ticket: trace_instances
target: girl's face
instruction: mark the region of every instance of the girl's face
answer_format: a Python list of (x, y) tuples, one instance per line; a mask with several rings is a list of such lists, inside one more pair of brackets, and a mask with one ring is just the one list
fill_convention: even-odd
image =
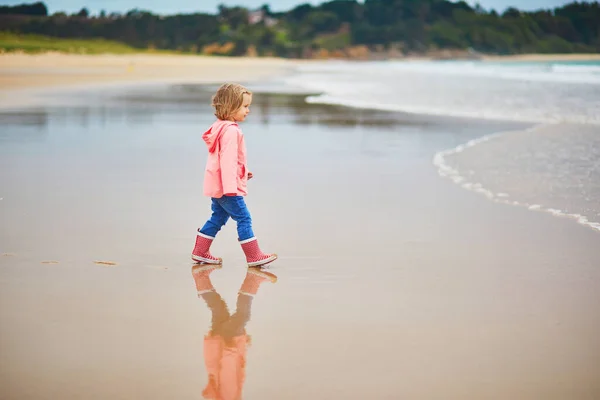
[(248, 94), (243, 94), (243, 97), (242, 106), (237, 110), (233, 113), (232, 118), (235, 122), (243, 122), (250, 111), (249, 107), (251, 103), (252, 100), (252, 96)]

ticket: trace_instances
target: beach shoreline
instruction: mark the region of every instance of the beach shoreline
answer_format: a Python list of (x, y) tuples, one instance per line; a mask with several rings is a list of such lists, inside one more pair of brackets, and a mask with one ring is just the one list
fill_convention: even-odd
[(484, 55), (482, 58), (483, 61), (492, 61), (521, 62), (527, 61), (528, 62), (558, 62), (581, 61), (595, 61), (600, 60), (600, 54), (593, 54), (576, 53), (572, 54), (528, 54), (506, 55), (497, 56), (491, 55)]
[(80, 55), (53, 53), (44, 53), (35, 55), (8, 53), (0, 55), (0, 108), (21, 107), (36, 104), (36, 97), (41, 94), (66, 89), (88, 89), (112, 87), (123, 87), (129, 85), (164, 84), (176, 84), (180, 83), (201, 84), (216, 83), (226, 81), (249, 82), (290, 73), (296, 64), (292, 61), (275, 58), (217, 57), (182, 55), (147, 55), (143, 54), (121, 55)]
[(552, 125), (541, 123), (533, 125), (529, 128), (497, 132), (485, 135), (461, 144), (453, 148), (437, 152), (433, 158), (433, 164), (438, 170), (439, 175), (452, 181), (461, 187), (465, 189), (481, 195), (494, 202), (513, 206), (524, 207), (529, 210), (547, 213), (557, 217), (566, 218), (600, 233), (600, 222), (588, 219), (595, 217), (590, 217), (576, 213), (571, 213), (558, 209), (538, 204), (532, 204), (525, 202), (520, 202), (509, 198), (509, 195), (505, 193), (497, 193), (485, 187), (480, 183), (476, 181), (469, 181), (470, 178), (461, 175), (465, 172), (450, 166), (446, 159), (446, 157), (458, 154), (470, 148), (505, 135), (525, 134), (546, 129)]
[[(5, 92), (26, 89), (35, 89), (63, 87), (102, 86), (110, 84), (147, 83), (209, 83), (225, 80), (255, 80), (291, 71), (295, 66), (312, 62), (320, 62), (324, 60), (242, 57), (223, 57), (188, 55), (161, 55), (137, 54), (114, 55), (110, 54), (94, 55), (82, 55), (49, 52), (36, 54), (12, 53), (0, 54), (0, 91)], [(523, 54), (502, 56), (484, 55), (476, 61), (489, 62), (555, 62), (600, 60), (600, 54)], [(434, 57), (415, 56), (393, 59), (397, 61), (421, 61), (434, 60)]]
[[(271, 267), (279, 281), (263, 285), (254, 299), (247, 333), (252, 337), (243, 392), (246, 399), (277, 399), (386, 398), (598, 398), (598, 360), (600, 258), (597, 233), (565, 219), (489, 201), (440, 176), (431, 163), (433, 155), (492, 133), (523, 129), (520, 123), (421, 115), (307, 103), (302, 94), (260, 93), (253, 102), (251, 117), (243, 125), (253, 174), (248, 200), (260, 246), (281, 256)], [(255, 81), (258, 86), (293, 69), (296, 61), (224, 59), (194, 60), (177, 71), (169, 69), (177, 59), (140, 61), (131, 76), (122, 72), (128, 58), (58, 57), (60, 65), (48, 72), (47, 57), (38, 69), (17, 72), (37, 77), (29, 86), (12, 85), (11, 93), (25, 93), (22, 109), (0, 115), (4, 120), (0, 143), (0, 383), (6, 398), (98, 398), (195, 399), (210, 380), (203, 339), (211, 334), (215, 315), (200, 294), (190, 271), (195, 232), (209, 214), (210, 200), (202, 195), (202, 175), (207, 151), (200, 135), (213, 121), (209, 88), (196, 85), (230, 79)], [(226, 261), (209, 281), (234, 313), (238, 292), (247, 270), (234, 223), (229, 222), (210, 250)], [(28, 109), (41, 89), (56, 94), (46, 107)], [(80, 80), (71, 82), (55, 75), (74, 69)], [(99, 89), (116, 86), (108, 95)]]

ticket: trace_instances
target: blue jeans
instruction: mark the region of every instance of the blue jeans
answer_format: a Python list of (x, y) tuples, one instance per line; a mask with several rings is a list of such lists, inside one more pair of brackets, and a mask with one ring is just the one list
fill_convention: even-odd
[(230, 217), (237, 223), (238, 239), (241, 241), (248, 239), (253, 238), (254, 234), (252, 228), (252, 219), (249, 211), (242, 196), (223, 196), (220, 198), (212, 198), (212, 214), (210, 218), (200, 230), (201, 233), (214, 238), (220, 230), (226, 223)]

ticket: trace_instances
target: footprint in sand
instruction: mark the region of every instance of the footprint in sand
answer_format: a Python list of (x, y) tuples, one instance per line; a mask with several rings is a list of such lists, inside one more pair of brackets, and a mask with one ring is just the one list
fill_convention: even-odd
[(117, 264), (116, 262), (108, 261), (94, 261), (94, 263), (98, 265), (111, 266), (116, 266)]
[(42, 264), (57, 264), (60, 262), (58, 261), (53, 260), (49, 260), (47, 261), (41, 261)]

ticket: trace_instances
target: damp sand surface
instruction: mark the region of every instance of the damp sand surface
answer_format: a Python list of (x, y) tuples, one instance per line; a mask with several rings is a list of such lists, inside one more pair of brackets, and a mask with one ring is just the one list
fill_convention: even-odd
[[(258, 94), (244, 128), (253, 178), (247, 200), (261, 246), (281, 256), (272, 266), (277, 283), (264, 282), (253, 299), (245, 329), (251, 337), (243, 393), (245, 399), (481, 398), (492, 399), (594, 399), (600, 397), (600, 314), (596, 311), (600, 300), (600, 235), (589, 228), (551, 215), (491, 202), (439, 177), (431, 162), (434, 154), (489, 133), (528, 128), (519, 124), (426, 117), (306, 103), (303, 95)], [(213, 119), (208, 102), (213, 87), (165, 85), (71, 94), (65, 102), (0, 112), (0, 376), (1, 399), (201, 398), (208, 381), (204, 345), (214, 312), (197, 292), (190, 257), (195, 231), (209, 215), (209, 200), (202, 197), (202, 173), (206, 155), (200, 135)], [(223, 268), (210, 273), (211, 283), (233, 313), (247, 272), (232, 222), (227, 224), (211, 250), (225, 260)]]

